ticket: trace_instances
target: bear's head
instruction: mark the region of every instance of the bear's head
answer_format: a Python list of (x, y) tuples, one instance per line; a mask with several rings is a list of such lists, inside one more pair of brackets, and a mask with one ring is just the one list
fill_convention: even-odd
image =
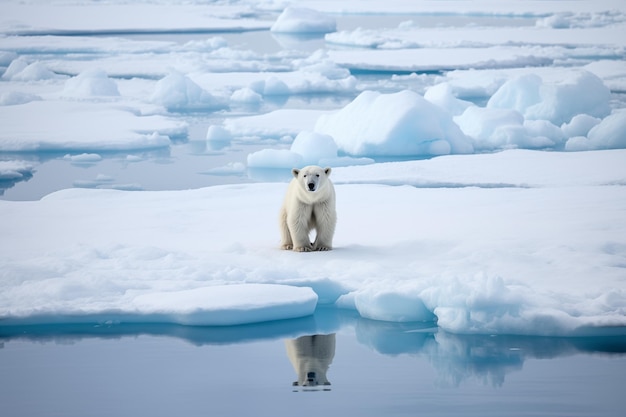
[(331, 167), (322, 168), (318, 166), (307, 166), (299, 170), (295, 168), (292, 171), (293, 176), (296, 178), (305, 191), (312, 192), (316, 192), (323, 188), (331, 172)]

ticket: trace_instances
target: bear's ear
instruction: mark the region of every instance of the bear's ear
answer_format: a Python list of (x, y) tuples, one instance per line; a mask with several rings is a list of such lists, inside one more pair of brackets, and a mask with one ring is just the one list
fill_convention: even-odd
[(292, 170), (292, 175), (296, 178), (298, 178), (300, 170), (295, 168), (293, 169)]
[(324, 171), (327, 177), (328, 176), (329, 176), (332, 170), (330, 167), (326, 167), (325, 169), (324, 167)]

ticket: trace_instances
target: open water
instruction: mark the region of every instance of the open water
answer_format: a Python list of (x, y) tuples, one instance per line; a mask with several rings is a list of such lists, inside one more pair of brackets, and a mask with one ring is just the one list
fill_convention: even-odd
[[(448, 334), (418, 323), (394, 324), (363, 319), (348, 311), (320, 309), (313, 317), (252, 325), (219, 328), (170, 325), (125, 325), (121, 324), (0, 327), (0, 401), (3, 417), (162, 416), (448, 416), (623, 416), (626, 400), (623, 391), (626, 372), (626, 336), (579, 338), (563, 338)], [(307, 384), (307, 374), (314, 372), (317, 386)]]

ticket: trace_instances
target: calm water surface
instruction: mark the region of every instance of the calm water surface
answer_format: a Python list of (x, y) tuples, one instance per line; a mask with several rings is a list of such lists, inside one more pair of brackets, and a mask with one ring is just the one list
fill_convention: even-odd
[[(310, 318), (244, 326), (218, 328), (165, 325), (77, 325), (0, 328), (0, 402), (4, 416), (20, 417), (83, 416), (248, 416), (340, 416), (351, 415), (374, 416), (458, 415), (471, 416), (623, 416), (626, 400), (623, 393), (626, 371), (626, 337), (584, 338), (562, 338), (452, 335), (420, 324), (393, 324), (360, 319), (350, 312), (322, 309)], [(330, 385), (306, 386), (292, 384), (311, 369), (315, 370), (317, 379), (329, 380)]]

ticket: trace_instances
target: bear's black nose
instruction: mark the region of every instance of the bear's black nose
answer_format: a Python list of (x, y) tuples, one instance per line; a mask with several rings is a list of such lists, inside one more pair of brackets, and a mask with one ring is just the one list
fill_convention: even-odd
[(315, 184), (313, 183), (309, 183), (308, 186), (309, 190), (312, 191), (314, 190), (315, 186)]

